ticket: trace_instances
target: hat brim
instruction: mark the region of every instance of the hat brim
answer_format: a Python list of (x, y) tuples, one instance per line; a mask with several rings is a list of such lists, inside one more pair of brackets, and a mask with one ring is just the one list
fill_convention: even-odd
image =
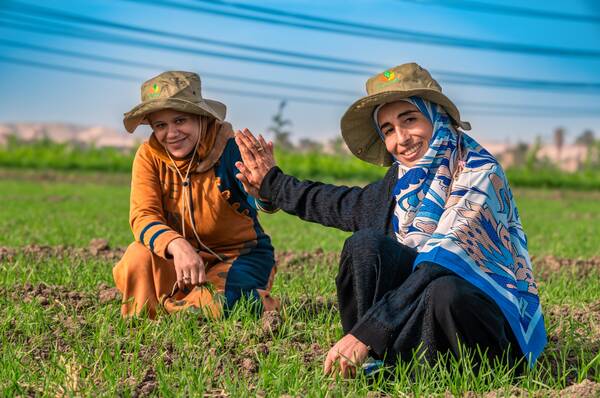
[(158, 98), (143, 102), (124, 114), (123, 122), (126, 130), (132, 134), (140, 124), (148, 124), (147, 115), (154, 112), (165, 109), (171, 109), (187, 113), (212, 117), (220, 121), (224, 121), (226, 114), (226, 105), (220, 102), (212, 100), (204, 99), (199, 102), (193, 102), (176, 98)]
[(438, 104), (442, 106), (457, 125), (464, 130), (470, 130), (470, 123), (460, 121), (460, 114), (457, 108), (448, 97), (436, 90), (430, 89), (416, 89), (412, 90), (391, 90), (363, 97), (352, 104), (341, 118), (341, 130), (343, 138), (351, 152), (360, 159), (379, 166), (390, 166), (394, 160), (387, 150), (384, 143), (375, 129), (373, 114), (375, 107), (381, 104), (402, 100), (413, 96), (417, 96)]

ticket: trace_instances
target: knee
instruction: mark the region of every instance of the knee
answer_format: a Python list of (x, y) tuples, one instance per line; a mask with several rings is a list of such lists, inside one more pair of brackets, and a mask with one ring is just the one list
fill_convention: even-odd
[(151, 266), (153, 254), (152, 251), (142, 244), (138, 242), (132, 242), (127, 249), (123, 257), (126, 262), (133, 264), (137, 267), (146, 267)]
[(146, 272), (152, 269), (152, 259), (153, 253), (145, 246), (138, 242), (134, 242), (128, 246), (128, 247), (120, 261), (115, 266), (113, 269), (113, 275), (116, 283), (119, 285), (119, 281), (127, 278), (133, 274), (137, 274), (140, 272)]
[(381, 246), (384, 236), (376, 233), (368, 228), (355, 233), (346, 240), (340, 258), (340, 265), (336, 282), (339, 289), (345, 279), (350, 276), (354, 278), (362, 278), (367, 270), (378, 264), (377, 258), (381, 251)]
[(455, 314), (468, 308), (469, 304), (469, 294), (462, 288), (466, 281), (457, 276), (445, 276), (435, 280), (428, 285), (429, 295), (432, 301), (436, 317), (439, 319), (447, 316), (447, 314)]
[(366, 255), (379, 253), (381, 245), (385, 238), (385, 236), (370, 229), (364, 229), (356, 232), (348, 238), (345, 241), (342, 253), (343, 256), (348, 256), (352, 257), (356, 256), (360, 256), (364, 257)]

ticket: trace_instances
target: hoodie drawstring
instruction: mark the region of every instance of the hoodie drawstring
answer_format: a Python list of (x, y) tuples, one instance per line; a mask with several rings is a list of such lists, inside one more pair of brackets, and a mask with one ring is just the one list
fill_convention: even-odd
[(187, 214), (188, 212), (191, 227), (197, 241), (200, 245), (202, 247), (212, 254), (222, 262), (226, 260), (220, 256), (206, 245), (201, 240), (197, 232), (191, 208), (190, 209), (186, 206), (187, 200), (192, 200), (191, 191), (191, 181), (189, 178), (189, 174), (197, 152), (201, 137), (202, 127), (200, 124), (200, 117), (198, 117), (198, 122), (200, 131), (198, 137), (192, 157), (189, 164), (184, 178), (170, 154), (167, 148), (163, 145), (166, 152), (175, 169), (176, 172), (182, 181), (183, 190), (182, 193), (182, 204), (181, 208), (182, 220), (182, 232), (184, 239), (186, 238), (185, 221), (186, 213), (186, 209), (188, 209)]

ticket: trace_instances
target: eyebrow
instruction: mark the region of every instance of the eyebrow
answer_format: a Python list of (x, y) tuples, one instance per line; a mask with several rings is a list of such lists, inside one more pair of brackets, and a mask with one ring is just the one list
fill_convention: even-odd
[[(408, 114), (416, 112), (420, 112), (417, 110), (409, 110), (402, 112), (397, 115), (397, 119)], [(391, 123), (389, 122), (387, 122), (378, 127), (381, 129), (385, 126), (387, 125), (391, 125)]]
[[(187, 116), (183, 113), (180, 113), (173, 117), (171, 120), (176, 120), (178, 118)], [(151, 122), (151, 125), (154, 125), (158, 123), (164, 123), (161, 119), (157, 119), (157, 120)]]

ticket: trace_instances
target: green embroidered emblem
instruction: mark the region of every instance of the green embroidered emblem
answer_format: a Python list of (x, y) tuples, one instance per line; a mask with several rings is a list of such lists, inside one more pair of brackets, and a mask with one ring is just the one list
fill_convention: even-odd
[(395, 72), (391, 71), (385, 71), (380, 78), (381, 81), (386, 82), (394, 81), (396, 77)]
[(399, 81), (397, 76), (394, 71), (385, 71), (375, 80), (374, 85), (375, 89), (380, 89), (391, 84), (397, 83)]
[(155, 98), (159, 96), (160, 94), (160, 86), (157, 86), (159, 85), (155, 83), (150, 89), (148, 93), (147, 94), (148, 98)]

